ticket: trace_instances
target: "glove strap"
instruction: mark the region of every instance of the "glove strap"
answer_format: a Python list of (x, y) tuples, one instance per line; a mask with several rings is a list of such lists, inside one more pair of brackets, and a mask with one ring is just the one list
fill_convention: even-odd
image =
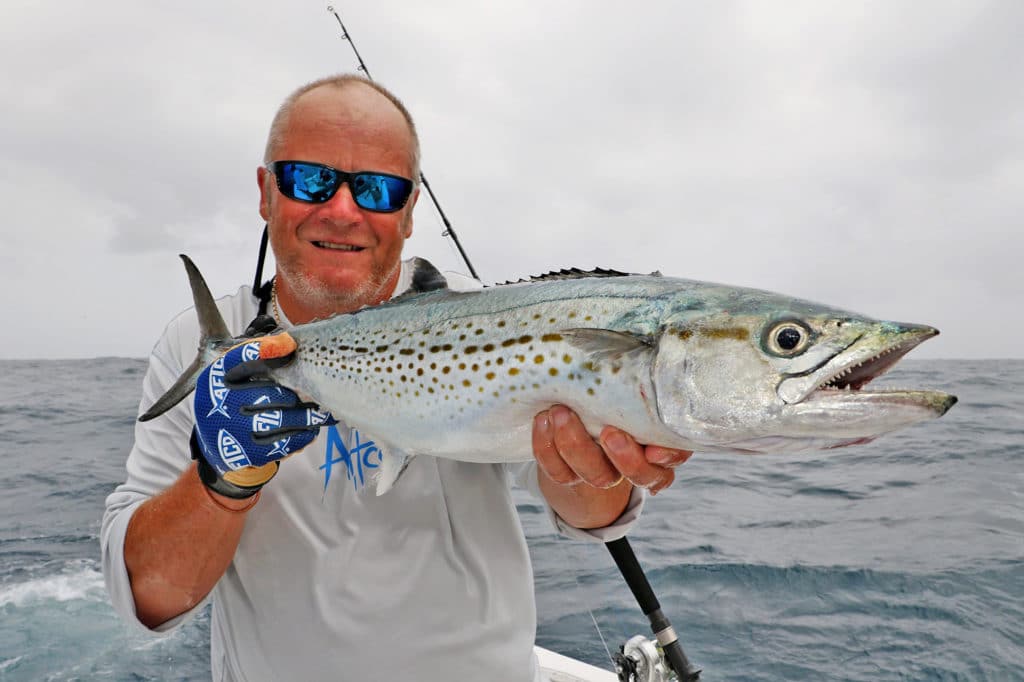
[(221, 495), (234, 499), (247, 499), (257, 494), (266, 482), (276, 474), (279, 464), (276, 462), (256, 468), (259, 472), (268, 471), (258, 476), (244, 476), (244, 478), (252, 478), (257, 479), (250, 485), (237, 485), (221, 477), (203, 455), (199, 447), (196, 431), (193, 430), (190, 440), (191, 457), (197, 461), (197, 468), (200, 479), (207, 488)]

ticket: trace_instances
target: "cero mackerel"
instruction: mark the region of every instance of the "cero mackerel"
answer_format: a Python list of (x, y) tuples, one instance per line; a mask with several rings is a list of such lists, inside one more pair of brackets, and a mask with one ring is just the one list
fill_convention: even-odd
[[(307, 396), (372, 438), (385, 452), (377, 494), (391, 487), (408, 457), (422, 454), (478, 462), (530, 460), (532, 416), (556, 402), (570, 406), (595, 436), (606, 423), (623, 429), (643, 442), (698, 451), (779, 452), (831, 448), (866, 442), (881, 434), (944, 414), (956, 401), (955, 396), (927, 390), (869, 391), (862, 388), (915, 346), (939, 332), (931, 327), (882, 321), (769, 292), (653, 275), (571, 271), (468, 292), (447, 290), (442, 276), (425, 260), (414, 259), (414, 290), (385, 304), (297, 326), (288, 331), (298, 345), (293, 362), (270, 371), (273, 380)], [(200, 273), (184, 255), (203, 332), (197, 361), (141, 419), (156, 417), (188, 394), (202, 368), (242, 339), (230, 338)]]

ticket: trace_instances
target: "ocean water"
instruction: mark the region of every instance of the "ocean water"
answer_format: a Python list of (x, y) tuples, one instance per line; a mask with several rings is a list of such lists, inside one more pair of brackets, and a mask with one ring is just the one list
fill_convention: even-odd
[[(943, 418), (858, 447), (811, 455), (743, 457), (699, 454), (678, 470), (676, 485), (651, 500), (631, 541), (690, 659), (704, 670), (704, 680), (1024, 680), (1024, 361), (906, 361), (877, 383), (922, 386), (957, 393), (961, 402)], [(167, 638), (153, 638), (130, 632), (108, 605), (100, 573), (98, 535), (104, 498), (121, 479), (145, 362), (138, 360), (105, 358), (82, 361), (0, 361), (0, 440), (3, 444), (0, 493), (0, 680), (208, 680), (208, 618), (202, 617)], [(517, 496), (535, 567), (539, 621), (538, 644), (611, 669), (605, 645), (613, 651), (633, 634), (648, 634), (647, 625), (604, 548), (557, 538), (528, 494)]]

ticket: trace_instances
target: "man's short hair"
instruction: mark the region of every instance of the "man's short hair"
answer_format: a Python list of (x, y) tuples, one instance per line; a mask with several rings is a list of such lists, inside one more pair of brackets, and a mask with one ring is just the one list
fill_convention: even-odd
[(281, 143), (291, 113), (297, 100), (306, 93), (322, 86), (330, 86), (342, 89), (357, 84), (365, 85), (387, 98), (400, 111), (408, 126), (412, 141), (410, 152), (410, 166), (414, 183), (418, 183), (420, 175), (420, 146), (417, 132), (411, 115), (400, 99), (385, 87), (363, 76), (354, 74), (339, 74), (318, 79), (302, 86), (289, 95), (280, 106), (271, 124), (264, 155), (264, 164), (274, 161), (273, 152)]

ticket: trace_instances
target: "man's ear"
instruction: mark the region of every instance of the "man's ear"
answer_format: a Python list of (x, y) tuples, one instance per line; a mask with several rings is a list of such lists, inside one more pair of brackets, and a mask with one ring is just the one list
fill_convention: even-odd
[(257, 168), (257, 182), (259, 187), (260, 197), (259, 212), (264, 222), (269, 222), (270, 206), (270, 193), (272, 192), (271, 183), (272, 180), (270, 171), (261, 166)]

